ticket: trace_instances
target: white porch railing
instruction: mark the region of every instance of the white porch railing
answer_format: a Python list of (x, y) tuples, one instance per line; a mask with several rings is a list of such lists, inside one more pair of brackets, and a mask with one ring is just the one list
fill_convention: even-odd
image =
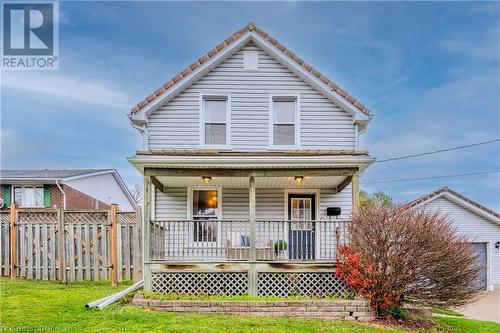
[(257, 220), (255, 226), (255, 240), (251, 236), (249, 220), (157, 220), (151, 221), (150, 236), (150, 260), (165, 261), (194, 262), (205, 261), (213, 262), (228, 261), (249, 261), (251, 257), (251, 244), (255, 241), (255, 258), (259, 261), (278, 261), (282, 262), (295, 261), (326, 261), (331, 262), (336, 260), (338, 245), (348, 243), (348, 232), (349, 222), (344, 220), (289, 221), (283, 220)]

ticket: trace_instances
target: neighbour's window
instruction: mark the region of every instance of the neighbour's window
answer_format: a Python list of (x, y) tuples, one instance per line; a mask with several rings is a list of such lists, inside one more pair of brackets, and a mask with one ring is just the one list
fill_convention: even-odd
[(296, 101), (288, 98), (288, 99), (281, 98), (279, 99), (273, 99), (273, 145), (284, 145), (291, 146), (295, 145), (295, 135), (296, 127), (295, 123), (296, 115)]
[(217, 241), (217, 221), (219, 214), (219, 209), (218, 190), (193, 190), (193, 213), (192, 211), (194, 221), (193, 238), (194, 242), (213, 242)]
[(43, 187), (23, 186), (25, 187), (14, 187), (13, 192), (14, 190), (14, 203), (20, 206), (25, 207), (44, 207), (44, 200), (43, 196), (44, 194)]
[(204, 103), (204, 122), (205, 130), (205, 144), (210, 145), (226, 145), (226, 130), (227, 132), (226, 123), (227, 99), (223, 98), (212, 97), (210, 98), (205, 98)]

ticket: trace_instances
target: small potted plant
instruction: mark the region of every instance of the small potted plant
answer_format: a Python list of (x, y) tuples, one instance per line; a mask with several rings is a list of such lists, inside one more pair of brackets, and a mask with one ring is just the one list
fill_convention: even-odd
[(275, 255), (281, 258), (286, 250), (288, 249), (288, 245), (286, 241), (282, 240), (277, 240), (274, 245), (274, 249)]

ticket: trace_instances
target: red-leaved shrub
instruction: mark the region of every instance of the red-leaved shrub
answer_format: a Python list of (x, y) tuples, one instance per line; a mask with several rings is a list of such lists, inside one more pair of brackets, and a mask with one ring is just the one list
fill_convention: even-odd
[(417, 305), (446, 307), (463, 305), (475, 299), (478, 294), (475, 286), (480, 268), (476, 261), (476, 254), (463, 236), (459, 236), (451, 225), (448, 217), (437, 212), (373, 206), (364, 208), (354, 215), (350, 230), (350, 245), (341, 245), (338, 249), (339, 253), (336, 272), (343, 281), (357, 293), (369, 299), (373, 308), (380, 314), (384, 314), (389, 308), (409, 303)]

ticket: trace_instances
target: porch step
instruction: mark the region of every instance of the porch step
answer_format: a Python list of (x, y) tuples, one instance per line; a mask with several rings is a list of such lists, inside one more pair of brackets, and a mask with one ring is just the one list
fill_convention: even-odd
[(364, 300), (305, 300), (261, 301), (205, 301), (175, 300), (162, 300), (147, 298), (141, 293), (137, 293), (132, 302), (134, 305), (153, 310), (169, 312), (196, 313), (231, 314), (241, 315), (260, 316), (290, 317), (313, 318), (347, 320), (368, 321), (375, 319), (375, 314), (369, 305), (369, 302)]

